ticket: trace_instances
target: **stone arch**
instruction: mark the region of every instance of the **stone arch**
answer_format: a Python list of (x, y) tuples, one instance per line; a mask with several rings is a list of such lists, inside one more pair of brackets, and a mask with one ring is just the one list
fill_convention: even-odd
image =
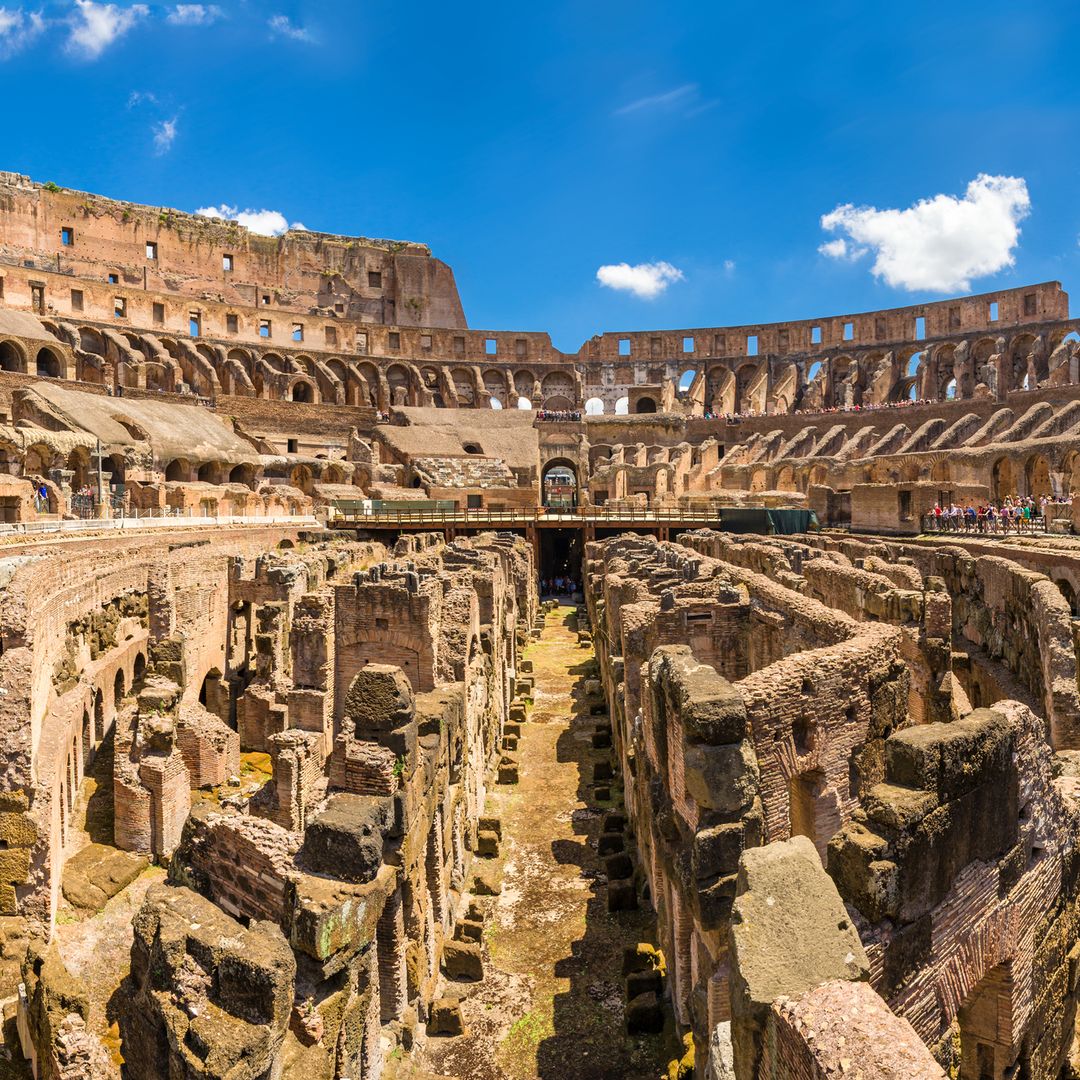
[(1049, 463), (1046, 457), (1038, 452), (1030, 456), (1025, 463), (1024, 469), (1026, 494), (1038, 498), (1045, 496), (1052, 497), (1054, 493), (1051, 478)]
[(541, 471), (542, 505), (565, 508), (572, 508), (579, 503), (579, 482), (577, 464), (568, 457), (555, 457), (546, 462)]
[(654, 398), (644, 395), (637, 399), (635, 405), (635, 413), (640, 414), (649, 414), (657, 412), (657, 404)]
[(42, 347), (38, 352), (36, 358), (36, 374), (41, 377), (54, 378), (61, 378), (63, 374), (63, 366), (61, 360), (54, 350), (48, 347)]
[(27, 364), (25, 353), (22, 348), (17, 342), (6, 340), (0, 342), (0, 370), (10, 372), (25, 373)]
[(586, 415), (602, 415), (604, 412), (604, 402), (602, 398), (598, 397), (592, 397), (586, 400), (584, 410)]
[(1015, 472), (1012, 460), (1008, 457), (1001, 457), (994, 464), (991, 471), (992, 486), (992, 496), (994, 501), (998, 503), (1002, 502), (1006, 496), (1011, 496), (1017, 493)]
[(318, 401), (318, 391), (312, 380), (306, 376), (294, 380), (290, 386), (289, 399), (294, 402), (312, 404)]
[(164, 471), (166, 482), (183, 482), (188, 480), (191, 470), (191, 465), (186, 459), (174, 459), (166, 464)]

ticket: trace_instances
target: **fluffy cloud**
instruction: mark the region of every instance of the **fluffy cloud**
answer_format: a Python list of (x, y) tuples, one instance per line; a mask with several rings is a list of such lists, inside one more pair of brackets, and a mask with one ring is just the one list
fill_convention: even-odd
[(14, 9), (0, 7), (0, 58), (6, 58), (18, 52), (25, 47), (45, 29), (44, 18), (40, 12), (25, 12), (22, 8)]
[(310, 31), (306, 28), (298, 26), (292, 23), (288, 16), (281, 14), (276, 14), (269, 19), (267, 24), (272, 35), (285, 37), (297, 41), (308, 43), (314, 42), (314, 38)]
[(167, 22), (173, 25), (184, 26), (203, 26), (212, 24), (224, 16), (224, 12), (218, 5), (190, 4), (178, 4), (171, 8), (166, 17)]
[(75, 0), (76, 11), (70, 22), (70, 31), (67, 42), (67, 50), (86, 59), (96, 59), (111, 44), (130, 30), (150, 12), (146, 4), (136, 4), (129, 7), (121, 7), (112, 3), (97, 3), (92, 0)]
[(682, 271), (664, 260), (659, 262), (637, 264), (632, 266), (626, 263), (603, 265), (596, 271), (596, 278), (602, 286), (616, 290), (629, 292), (642, 299), (654, 299), (667, 289), (668, 285), (684, 278)]
[(260, 235), (277, 236), (290, 229), (306, 232), (305, 226), (299, 222), (289, 223), (286, 217), (279, 211), (266, 209), (256, 210), (247, 209), (240, 212), (236, 206), (223, 205), (199, 208), (195, 212), (197, 216), (216, 217), (237, 222), (251, 231)]
[(177, 136), (177, 116), (169, 119), (165, 119), (153, 125), (153, 141), (155, 153), (160, 156), (168, 152)]
[(832, 258), (854, 260), (871, 253), (875, 256), (871, 272), (896, 288), (942, 292), (968, 291), (974, 278), (990, 275), (1014, 264), (1014, 251), (1020, 238), (1019, 224), (1030, 212), (1030, 199), (1024, 178), (981, 174), (968, 184), (964, 197), (939, 194), (904, 209), (880, 209), (843, 204), (821, 218), (822, 229), (847, 235), (822, 244), (819, 251)]

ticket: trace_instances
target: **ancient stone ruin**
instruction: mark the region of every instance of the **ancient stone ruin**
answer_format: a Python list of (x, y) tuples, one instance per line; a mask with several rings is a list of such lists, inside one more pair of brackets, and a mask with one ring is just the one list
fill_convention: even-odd
[[(1058, 1080), (1079, 1074), (1080, 867), (1080, 498), (1080, 338), (1058, 282), (886, 311), (757, 326), (603, 333), (566, 355), (545, 334), (469, 330), (451, 270), (420, 244), (296, 232), (268, 240), (231, 223), (101, 198), (0, 174), (0, 238), (0, 1075), (63, 1080), (423, 1080), (430, 1077), (667, 1080)], [(1007, 531), (982, 519), (943, 525), (933, 507), (1005, 501), (1034, 510)]]

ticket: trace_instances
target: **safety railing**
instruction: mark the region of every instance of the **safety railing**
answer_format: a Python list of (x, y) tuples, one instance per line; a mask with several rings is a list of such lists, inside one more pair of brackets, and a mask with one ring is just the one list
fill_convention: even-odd
[(550, 524), (639, 525), (692, 524), (704, 526), (719, 524), (720, 516), (717, 510), (657, 508), (632, 508), (580, 507), (573, 509), (558, 508), (468, 509), (446, 510), (374, 510), (368, 513), (361, 509), (333, 507), (327, 522), (332, 526), (387, 527), (391, 526), (426, 525), (440, 526), (463, 525), (521, 526)]
[(288, 526), (293, 525), (314, 527), (319, 524), (315, 517), (306, 515), (258, 516), (224, 515), (212, 516), (148, 516), (105, 519), (57, 519), (9, 523), (0, 523), (0, 537), (57, 533), (68, 534), (96, 532), (131, 531), (150, 528), (167, 528), (209, 526), (257, 525), (266, 526)]

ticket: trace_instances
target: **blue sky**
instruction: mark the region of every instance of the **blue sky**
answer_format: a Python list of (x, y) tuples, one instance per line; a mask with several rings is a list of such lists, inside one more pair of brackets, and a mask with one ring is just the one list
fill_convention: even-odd
[[(0, 10), (0, 75), (5, 111), (2, 168), (113, 196), (188, 210), (224, 206), (275, 212), (313, 229), (424, 241), (455, 270), (470, 326), (491, 329), (550, 330), (557, 345), (571, 351), (599, 330), (715, 325), (839, 314), (1051, 278), (1080, 289), (1080, 114), (1075, 52), (1080, 10), (1069, 3), (654, 3), (358, 3), (173, 5), (71, 2), (23, 5), (7, 0)], [(848, 203), (830, 230), (820, 220)]]

